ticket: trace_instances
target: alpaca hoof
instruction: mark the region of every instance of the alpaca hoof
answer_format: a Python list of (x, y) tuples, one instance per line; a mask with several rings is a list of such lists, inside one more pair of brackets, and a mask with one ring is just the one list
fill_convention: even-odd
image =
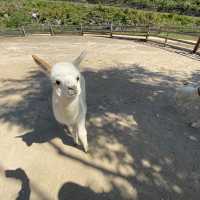
[(76, 142), (75, 143), (78, 145), (80, 145), (80, 143), (78, 139), (74, 141)]
[(76, 147), (80, 146), (76, 143), (74, 142), (73, 142), (73, 146)]
[(86, 146), (83, 147), (86, 154), (88, 151), (88, 146)]

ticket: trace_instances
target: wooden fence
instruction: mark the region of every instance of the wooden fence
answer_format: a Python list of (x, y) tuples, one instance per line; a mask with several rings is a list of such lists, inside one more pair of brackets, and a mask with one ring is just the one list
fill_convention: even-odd
[(200, 27), (167, 27), (163, 26), (159, 27), (147, 25), (118, 26), (110, 24), (111, 25), (82, 25), (78, 26), (72, 25), (53, 25), (49, 23), (47, 24), (31, 24), (27, 25), (17, 28), (8, 28), (0, 29), (0, 36), (24, 36), (32, 34), (44, 34), (57, 35), (76, 34), (80, 35), (89, 34), (101, 34), (108, 35), (111, 37), (122, 35), (125, 36), (142, 36), (142, 40), (147, 41), (152, 41), (152, 38), (160, 38), (164, 40), (158, 42), (163, 43), (164, 46), (169, 45), (168, 42), (174, 41), (183, 44), (190, 45), (192, 49), (190, 53), (197, 53), (200, 46)]

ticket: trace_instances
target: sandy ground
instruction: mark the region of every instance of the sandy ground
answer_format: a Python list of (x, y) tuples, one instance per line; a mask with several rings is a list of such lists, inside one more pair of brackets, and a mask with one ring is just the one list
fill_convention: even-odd
[[(188, 113), (178, 108), (174, 99), (174, 89), (186, 80), (197, 82), (200, 62), (196, 59), (180, 52), (140, 42), (91, 36), (61, 36), (57, 37), (41, 36), (33, 36), (24, 38), (0, 38), (0, 175), (0, 199), (7, 200), (12, 200), (16, 198), (26, 200), (52, 200), (56, 199), (63, 200), (121, 200), (125, 199), (142, 200), (198, 200), (200, 195), (200, 134), (198, 129), (191, 128), (188, 124)], [(87, 124), (90, 151), (87, 155), (80, 149), (73, 146), (71, 138), (67, 136), (54, 119), (51, 108), (51, 88), (49, 80), (38, 68), (32, 60), (31, 55), (36, 53), (53, 64), (59, 61), (70, 61), (78, 55), (84, 49), (88, 49), (88, 54), (81, 66), (86, 79), (88, 109)]]

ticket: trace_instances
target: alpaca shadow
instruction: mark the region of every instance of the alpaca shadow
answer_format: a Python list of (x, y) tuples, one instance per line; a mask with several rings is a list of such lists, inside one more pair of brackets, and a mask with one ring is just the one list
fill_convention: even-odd
[(24, 135), (17, 136), (16, 138), (21, 138), (23, 142), (25, 142), (27, 146), (31, 146), (34, 143), (44, 143), (51, 140), (51, 139), (56, 138), (60, 138), (64, 145), (65, 144), (71, 146), (75, 146), (74, 142), (73, 141), (72, 137), (69, 136), (70, 133), (67, 134), (62, 127), (61, 127), (55, 123), (55, 126), (52, 128), (51, 129), (47, 128), (46, 129), (42, 128), (38, 130), (37, 129), (24, 134)]
[(3, 96), (15, 94), (19, 95), (24, 99), (16, 105), (14, 103), (13, 106), (8, 106), (6, 103), (2, 105), (0, 116), (4, 121), (9, 121), (13, 123), (21, 126), (30, 130), (30, 131), (20, 135), (15, 136), (17, 139), (21, 138), (23, 142), (30, 146), (34, 143), (43, 143), (57, 137), (61, 139), (64, 144), (73, 145), (72, 138), (68, 137), (63, 128), (58, 124), (54, 118), (52, 110), (51, 100), (51, 96), (52, 90), (49, 78), (42, 72), (37, 70), (29, 72), (28, 76), (23, 79), (9, 79), (1, 80), (1, 83), (5, 86), (1, 93), (0, 97)]
[(21, 181), (21, 188), (16, 199), (17, 200), (29, 200), (30, 198), (31, 190), (30, 186), (29, 179), (26, 174), (24, 170), (20, 168), (15, 169), (17, 170), (6, 170), (5, 173), (6, 177), (11, 178), (17, 179)]
[[(49, 141), (55, 138), (60, 138), (64, 145), (65, 144), (71, 146), (75, 146), (74, 142), (69, 131), (69, 130), (64, 129), (63, 125), (60, 124), (54, 119), (53, 114), (51, 110), (49, 110), (40, 116), (40, 121), (39, 119), (35, 121), (36, 124), (34, 125), (33, 130), (22, 135), (18, 136), (15, 137), (17, 138), (21, 138), (23, 142), (25, 142), (27, 146), (31, 146), (34, 143), (44, 143)], [(49, 109), (51, 107), (50, 103), (49, 105)]]

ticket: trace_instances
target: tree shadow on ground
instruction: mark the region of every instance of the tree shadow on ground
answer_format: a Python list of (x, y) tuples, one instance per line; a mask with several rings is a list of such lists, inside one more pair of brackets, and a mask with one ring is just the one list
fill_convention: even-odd
[[(95, 104), (100, 106), (89, 109), (90, 119), (98, 118), (93, 122), (89, 122), (90, 131), (95, 133), (96, 140), (94, 146), (99, 146), (93, 150), (94, 156), (110, 160), (116, 156), (120, 166), (126, 166), (126, 159), (127, 151), (134, 158), (133, 167), (135, 170), (136, 175), (128, 180), (137, 188), (138, 196), (142, 199), (158, 199), (156, 198), (180, 199), (192, 196), (192, 199), (197, 199), (199, 182), (196, 176), (198, 174), (197, 169), (200, 164), (192, 159), (199, 154), (199, 135), (197, 131), (191, 129), (188, 125), (183, 122), (182, 117), (176, 110), (173, 91), (178, 83), (173, 77), (169, 77), (159, 73), (153, 73), (136, 66), (133, 66), (128, 69), (107, 71), (95, 73), (90, 72), (86, 73), (88, 77), (87, 80), (92, 80), (91, 77), (104, 77), (102, 81), (92, 81), (100, 83), (96, 85), (89, 82), (88, 88), (90, 92), (87, 94), (90, 100), (95, 92)], [(116, 143), (123, 144), (125, 150), (116, 151), (114, 157), (110, 150)], [(102, 136), (106, 131), (106, 139), (101, 140)], [(196, 143), (190, 139), (194, 137), (198, 139)], [(98, 117), (101, 112), (101, 121)], [(96, 94), (95, 91), (101, 91)]]
[[(133, 197), (129, 196), (124, 197), (124, 199), (141, 199), (145, 200), (164, 199), (198, 199), (200, 194), (199, 189), (199, 170), (200, 156), (199, 145), (200, 137), (196, 130), (190, 128), (183, 122), (182, 117), (177, 111), (173, 97), (174, 93), (174, 89), (178, 83), (176, 79), (161, 73), (151, 72), (138, 65), (132, 65), (127, 67), (121, 66), (98, 71), (86, 70), (84, 73), (86, 81), (88, 109), (87, 124), (90, 148), (90, 155), (93, 161), (86, 161), (63, 150), (62, 146), (54, 144), (51, 140), (56, 137), (60, 137), (64, 144), (71, 144), (67, 140), (62, 130), (55, 121), (52, 114), (50, 101), (47, 100), (51, 97), (51, 89), (49, 81), (44, 75), (39, 72), (33, 71), (25, 80), (4, 80), (4, 85), (9, 84), (14, 86), (10, 92), (20, 93), (24, 99), (15, 105), (4, 104), (1, 110), (0, 116), (3, 121), (20, 125), (31, 130), (30, 132), (23, 135), (22, 138), (27, 144), (48, 142), (50, 146), (56, 150), (59, 155), (81, 163), (91, 168), (98, 170), (110, 179), (113, 189), (109, 193), (111, 199), (122, 199), (121, 195), (114, 196), (117, 192), (121, 193), (128, 193), (128, 189), (121, 183), (113, 182), (113, 178), (120, 178), (130, 186), (136, 190), (137, 195)], [(70, 188), (79, 188), (78, 190), (88, 193), (97, 199), (105, 193), (96, 194), (87, 188), (84, 189), (76, 185), (71, 184)], [(108, 169), (95, 162), (99, 160), (116, 166), (114, 170)], [(9, 95), (9, 89), (2, 89), (1, 96)], [(187, 136), (193, 136), (197, 138), (196, 143)], [(25, 85), (19, 90), (17, 85)], [(66, 190), (61, 188), (61, 193)]]

